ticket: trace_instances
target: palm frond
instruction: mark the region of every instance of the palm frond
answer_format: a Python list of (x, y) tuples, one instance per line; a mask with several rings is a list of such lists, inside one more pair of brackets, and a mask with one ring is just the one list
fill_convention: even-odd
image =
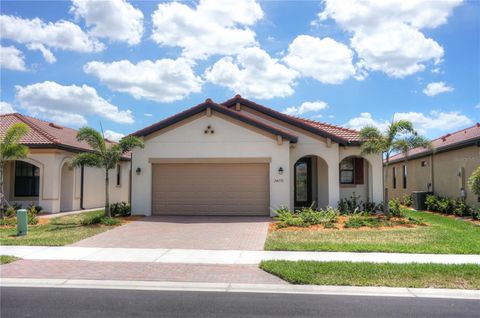
[(23, 123), (15, 123), (7, 129), (3, 138), (0, 143), (0, 160), (4, 161), (18, 159), (26, 157), (28, 153), (29, 149), (27, 146), (18, 143), (21, 139), (21, 138), (27, 134), (29, 129), (27, 125)]
[(77, 140), (80, 141), (84, 141), (88, 143), (93, 149), (102, 153), (106, 151), (106, 146), (105, 141), (101, 133), (92, 128), (88, 127), (83, 127), (81, 128), (80, 128), (77, 134)]
[(70, 164), (72, 166), (81, 166), (81, 165), (100, 168), (104, 166), (102, 158), (100, 154), (98, 153), (80, 153), (76, 155), (75, 155), (72, 160)]
[(121, 150), (122, 154), (123, 154), (130, 151), (135, 148), (143, 148), (144, 146), (144, 142), (139, 138), (135, 136), (126, 136), (120, 140), (119, 144), (118, 144)]

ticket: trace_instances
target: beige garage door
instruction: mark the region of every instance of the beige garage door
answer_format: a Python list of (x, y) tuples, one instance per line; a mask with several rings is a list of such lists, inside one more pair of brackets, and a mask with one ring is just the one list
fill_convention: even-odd
[(269, 215), (269, 167), (267, 163), (188, 163), (172, 164), (153, 164), (152, 197), (152, 214), (157, 215)]

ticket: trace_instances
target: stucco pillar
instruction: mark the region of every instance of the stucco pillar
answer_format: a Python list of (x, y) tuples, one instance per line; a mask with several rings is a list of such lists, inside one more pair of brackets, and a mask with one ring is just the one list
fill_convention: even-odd
[(382, 159), (381, 155), (371, 155), (367, 158), (371, 165), (371, 181), (370, 179), (372, 190), (372, 199), (375, 203), (379, 203), (383, 201), (383, 170)]
[(328, 166), (328, 178), (329, 196), (328, 200), (329, 204), (329, 206), (336, 208), (340, 197), (339, 171), (338, 160), (336, 161), (331, 161), (327, 162)]

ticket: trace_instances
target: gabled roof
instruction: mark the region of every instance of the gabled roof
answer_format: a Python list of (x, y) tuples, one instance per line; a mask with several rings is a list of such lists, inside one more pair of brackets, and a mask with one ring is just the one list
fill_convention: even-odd
[(475, 125), (452, 133), (449, 133), (431, 141), (433, 149), (428, 149), (421, 147), (416, 148), (409, 150), (407, 154), (398, 154), (390, 158), (390, 163), (393, 163), (405, 160), (406, 158), (411, 159), (423, 157), (432, 154), (432, 152), (435, 153), (443, 152), (460, 148), (472, 145), (480, 145), (480, 123), (476, 123)]
[[(21, 143), (33, 148), (58, 148), (75, 152), (86, 151), (91, 151), (92, 149), (86, 142), (77, 140), (77, 130), (62, 126), (18, 113), (11, 113), (9, 114), (0, 115), (0, 139), (3, 139), (4, 134), (10, 126), (16, 123), (25, 123), (29, 128), (27, 133), (20, 141)], [(106, 140), (107, 143), (111, 144), (115, 144), (113, 141)], [(126, 155), (124, 158), (128, 158)]]
[(256, 119), (251, 116), (244, 115), (240, 112), (229, 109), (239, 103), (244, 106), (249, 107), (266, 115), (323, 137), (328, 138), (338, 143), (345, 145), (359, 144), (361, 142), (358, 131), (328, 124), (307, 119), (299, 118), (281, 113), (272, 109), (243, 98), (237, 94), (235, 97), (220, 104), (215, 103), (211, 99), (207, 99), (205, 102), (179, 113), (138, 131), (132, 134), (136, 136), (145, 136), (199, 113), (210, 107), (214, 110), (242, 121), (246, 123), (280, 136), (293, 142), (297, 142), (298, 136), (294, 135), (290, 132)]
[(257, 128), (264, 130), (274, 135), (278, 135), (294, 143), (298, 141), (298, 136), (279, 128), (255, 119), (221, 105), (213, 102), (211, 99), (207, 99), (206, 101), (191, 108), (176, 114), (163, 120), (131, 134), (132, 135), (140, 137), (146, 136), (154, 132), (158, 131), (206, 110), (208, 108), (225, 115)]
[(235, 97), (224, 102), (221, 104), (227, 107), (233, 107), (238, 103), (244, 106), (249, 107), (257, 111), (284, 122), (303, 129), (310, 132), (332, 140), (340, 144), (346, 145), (349, 144), (359, 144), (361, 140), (358, 131), (311, 120), (288, 115), (267, 107), (243, 98), (239, 95), (236, 95)]

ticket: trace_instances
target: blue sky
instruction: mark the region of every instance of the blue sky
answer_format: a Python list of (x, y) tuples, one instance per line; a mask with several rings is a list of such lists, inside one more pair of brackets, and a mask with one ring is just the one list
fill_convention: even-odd
[(68, 1), (1, 1), (1, 112), (14, 110), (75, 128), (86, 124), (99, 129), (99, 123), (115, 137), (115, 133), (127, 134), (201, 102), (210, 97), (218, 103), (238, 94), (280, 111), (358, 129), (369, 123), (381, 127), (394, 116), (411, 120), (422, 134), (433, 137), (472, 125), (480, 120), (480, 2), (455, 0), (423, 1), (346, 1), (215, 1), (209, 0), (182, 2), (140, 1), (93, 2), (89, 0)]

